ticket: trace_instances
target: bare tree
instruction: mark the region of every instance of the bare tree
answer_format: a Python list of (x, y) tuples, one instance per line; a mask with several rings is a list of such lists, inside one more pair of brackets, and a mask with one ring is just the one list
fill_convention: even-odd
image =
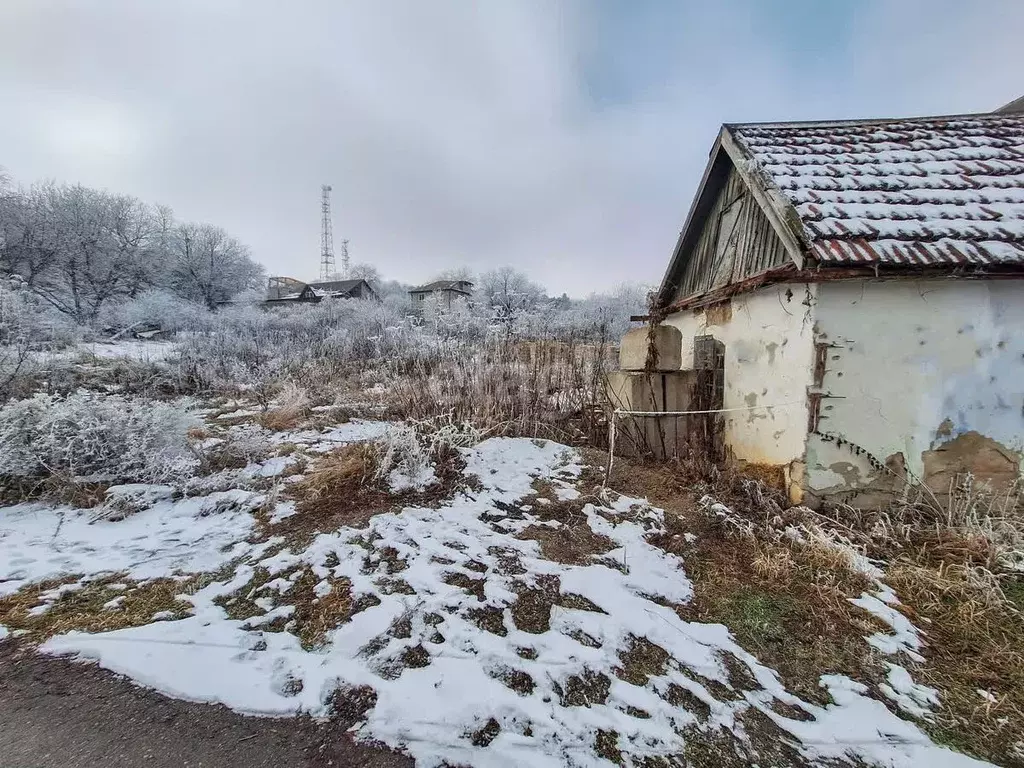
[(177, 227), (170, 242), (174, 261), (172, 276), (173, 285), (180, 294), (195, 301), (204, 303), (209, 309), (214, 309), (219, 303), (248, 288), (256, 287), (264, 280), (264, 269), (250, 259), (247, 247), (218, 227), (199, 224), (182, 224)]
[(478, 279), (471, 268), (464, 265), (443, 270), (437, 275), (436, 280), (452, 280), (469, 282), (475, 284)]
[(376, 285), (382, 283), (382, 277), (378, 269), (374, 265), (363, 263), (359, 263), (351, 266), (348, 275), (349, 279), (364, 279), (372, 285)]
[(518, 315), (533, 310), (544, 296), (544, 289), (530, 280), (526, 274), (511, 267), (506, 266), (481, 274), (477, 291), (482, 300), (491, 308), (498, 320), (510, 321)]

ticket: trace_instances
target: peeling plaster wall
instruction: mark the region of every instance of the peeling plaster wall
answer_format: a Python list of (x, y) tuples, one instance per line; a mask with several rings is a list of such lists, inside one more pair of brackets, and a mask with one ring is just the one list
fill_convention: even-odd
[[(825, 363), (818, 430), (808, 441), (806, 482), (812, 491), (866, 485), (873, 476), (884, 479), (892, 474), (878, 471), (873, 462), (888, 463), (898, 471), (904, 466), (914, 476), (948, 488), (949, 476), (939, 476), (930, 467), (925, 478), (925, 452), (943, 448), (954, 459), (954, 446), (974, 445), (958, 460), (985, 466), (995, 461), (1010, 471), (1024, 440), (1024, 280), (901, 280), (885, 281), (862, 280), (820, 283), (816, 313), (816, 342), (830, 345), (822, 351)], [(845, 444), (823, 438), (822, 434), (841, 437)], [(990, 457), (981, 457), (980, 445), (985, 445)], [(969, 434), (970, 440), (953, 441)], [(933, 465), (937, 454), (929, 453)]]
[(806, 391), (811, 382), (813, 347), (813, 309), (817, 285), (779, 284), (737, 296), (722, 304), (703, 310), (677, 312), (664, 320), (682, 332), (682, 364), (685, 369), (693, 366), (693, 341), (695, 336), (710, 335), (725, 344), (724, 409), (766, 405), (777, 406), (725, 414), (725, 441), (738, 458), (751, 462), (784, 465), (803, 459), (807, 433)]

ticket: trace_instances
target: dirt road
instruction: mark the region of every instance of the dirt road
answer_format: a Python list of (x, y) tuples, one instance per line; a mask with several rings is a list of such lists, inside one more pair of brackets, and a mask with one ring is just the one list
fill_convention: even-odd
[(98, 667), (38, 655), (9, 641), (0, 643), (0, 760), (5, 768), (138, 768), (313, 768), (361, 766), (368, 768), (405, 768), (413, 762), (395, 753), (354, 744), (341, 723), (320, 724), (308, 719), (268, 719), (241, 716), (222, 707), (178, 701), (141, 688)]

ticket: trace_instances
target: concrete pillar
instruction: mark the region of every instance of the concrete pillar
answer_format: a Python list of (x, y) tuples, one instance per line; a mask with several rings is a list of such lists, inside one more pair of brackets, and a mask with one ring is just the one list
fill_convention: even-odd
[(649, 350), (652, 344), (657, 354), (653, 370), (661, 372), (682, 370), (682, 335), (677, 327), (666, 325), (658, 325), (652, 331), (647, 327), (637, 328), (626, 333), (622, 339), (619, 352), (620, 369), (624, 371), (645, 371)]

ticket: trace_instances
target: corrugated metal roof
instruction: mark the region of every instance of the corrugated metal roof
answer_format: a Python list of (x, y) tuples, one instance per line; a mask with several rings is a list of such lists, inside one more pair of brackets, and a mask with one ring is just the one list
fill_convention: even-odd
[(796, 208), (808, 252), (823, 264), (991, 265), (1024, 263), (1024, 114), (1001, 114), (824, 123), (747, 124), (728, 127), (754, 170)]

